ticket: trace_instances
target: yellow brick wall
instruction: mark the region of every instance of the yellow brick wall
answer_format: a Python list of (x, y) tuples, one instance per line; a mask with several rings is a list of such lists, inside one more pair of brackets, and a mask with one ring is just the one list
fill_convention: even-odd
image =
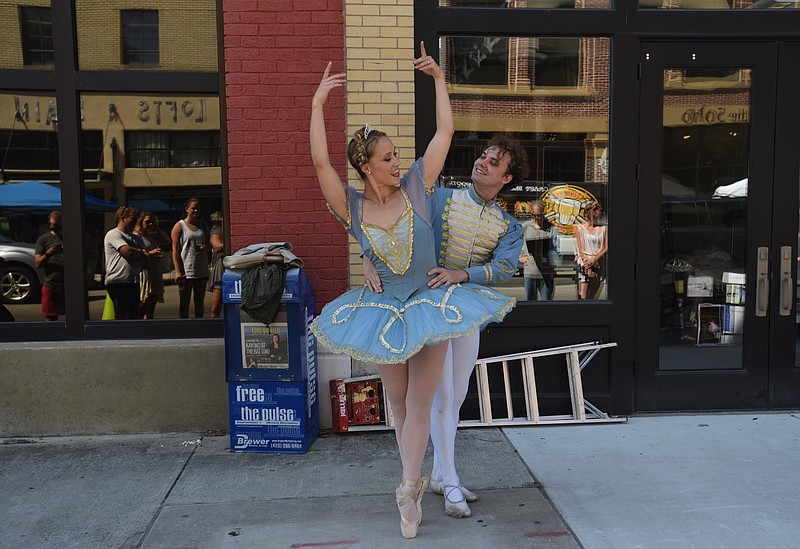
[[(102, 2), (95, 0), (76, 0), (76, 7), (79, 65), (81, 70), (148, 70), (217, 72), (216, 8), (215, 0), (113, 0)], [(127, 66), (121, 63), (121, 34), (120, 9), (155, 10), (159, 11), (159, 65), (139, 67)], [(19, 6), (50, 6), (50, 0), (0, 0), (0, 21), (5, 22), (3, 38), (0, 42), (0, 65), (4, 68), (23, 68)]]
[[(348, 140), (358, 128), (367, 123), (388, 134), (399, 151), (402, 164), (401, 171), (407, 170), (415, 159), (415, 145), (414, 72), (412, 60), (416, 53), (414, 41), (413, 0), (345, 0), (345, 24), (347, 87), (347, 114)], [(355, 242), (350, 243), (350, 281), (353, 288), (364, 284), (362, 261), (358, 254), (360, 250)], [(362, 183), (348, 162), (348, 177), (350, 184), (359, 189), (364, 188)]]
[[(76, 0), (79, 65), (82, 70), (151, 70), (217, 72), (216, 7), (214, 0), (118, 0), (103, 2), (92, 0)], [(121, 63), (121, 24), (120, 10), (157, 10), (159, 14), (159, 66), (127, 67)]]

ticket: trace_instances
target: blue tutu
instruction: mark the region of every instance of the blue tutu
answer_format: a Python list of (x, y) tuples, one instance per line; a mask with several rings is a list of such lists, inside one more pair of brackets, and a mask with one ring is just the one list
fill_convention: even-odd
[(311, 325), (311, 329), (321, 343), (330, 350), (368, 362), (387, 364), (404, 362), (419, 351), (423, 346), (474, 334), (491, 322), (500, 322), (515, 305), (516, 300), (488, 287), (472, 283), (457, 284), (430, 289), (427, 284), (431, 277), (427, 273), (437, 266), (433, 231), (430, 215), (431, 204), (422, 179), (422, 161), (418, 160), (401, 181), (400, 188), (406, 202), (406, 210), (390, 230), (362, 222), (363, 194), (347, 186), (348, 219), (337, 217), (374, 265), (382, 281), (383, 293), (376, 293), (364, 288), (347, 292), (326, 305)]
[(470, 335), (481, 330), (490, 322), (499, 322), (514, 307), (516, 300), (487, 287), (469, 283), (419, 291), (406, 301), (402, 301), (387, 293), (376, 293), (364, 288), (347, 292), (327, 305), (312, 324), (311, 329), (323, 345), (334, 352), (343, 353), (363, 361), (377, 363), (402, 363), (415, 354), (425, 345), (433, 344), (450, 339)]

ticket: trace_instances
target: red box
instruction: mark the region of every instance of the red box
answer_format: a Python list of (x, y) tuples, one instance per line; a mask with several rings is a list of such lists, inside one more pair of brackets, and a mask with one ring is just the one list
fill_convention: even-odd
[(344, 379), (334, 379), (330, 381), (330, 393), (333, 430), (336, 432), (348, 432), (348, 420), (347, 401), (345, 391), (345, 384)]
[(382, 403), (382, 388), (378, 377), (362, 378), (336, 379), (330, 381), (330, 387), (333, 429), (337, 432), (345, 432), (349, 431), (350, 426), (371, 425), (381, 424), (385, 422)]

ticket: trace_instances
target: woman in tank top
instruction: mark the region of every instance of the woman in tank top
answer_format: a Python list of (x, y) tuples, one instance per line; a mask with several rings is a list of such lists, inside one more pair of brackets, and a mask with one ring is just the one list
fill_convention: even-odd
[(175, 224), (171, 232), (172, 244), (172, 254), (175, 272), (175, 279), (179, 289), (179, 317), (188, 319), (190, 302), (194, 294), (194, 312), (196, 319), (204, 316), (204, 305), (205, 289), (209, 275), (209, 247), (208, 235), (204, 224), (200, 218), (200, 204), (198, 198), (190, 198), (184, 205), (186, 216)]
[(577, 248), (576, 259), (578, 266), (578, 287), (579, 299), (583, 300), (596, 298), (601, 282), (605, 279), (604, 257), (608, 250), (607, 227), (603, 225), (596, 225), (602, 214), (602, 207), (596, 202), (592, 202), (584, 208), (584, 216), (586, 220), (581, 224), (575, 226), (576, 248)]

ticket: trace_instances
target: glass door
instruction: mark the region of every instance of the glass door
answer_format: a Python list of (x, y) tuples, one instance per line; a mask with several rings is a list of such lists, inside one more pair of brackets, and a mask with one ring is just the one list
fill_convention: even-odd
[(800, 73), (797, 62), (800, 58), (800, 43), (780, 43), (778, 53), (777, 106), (775, 152), (775, 196), (773, 202), (771, 260), (772, 287), (774, 291), (770, 296), (770, 351), (769, 364), (770, 408), (797, 408), (800, 403), (800, 321), (798, 305), (800, 301), (800, 286), (798, 282), (798, 261), (800, 253), (800, 157), (797, 150), (800, 139), (800, 105), (796, 100), (800, 84)]
[[(642, 45), (639, 186), (639, 231), (637, 239), (637, 312), (636, 407), (638, 411), (665, 410), (760, 409), (771, 407), (770, 378), (780, 371), (795, 369), (795, 364), (773, 358), (780, 348), (794, 355), (795, 341), (771, 337), (787, 316), (778, 317), (780, 254), (796, 258), (796, 240), (774, 231), (774, 202), (785, 199), (788, 182), (775, 181), (778, 164), (792, 161), (775, 157), (778, 60), (778, 44), (660, 44)], [(797, 228), (797, 201), (795, 197), (793, 226)], [(789, 306), (794, 316), (794, 292)], [(792, 258), (789, 273), (797, 270)]]

